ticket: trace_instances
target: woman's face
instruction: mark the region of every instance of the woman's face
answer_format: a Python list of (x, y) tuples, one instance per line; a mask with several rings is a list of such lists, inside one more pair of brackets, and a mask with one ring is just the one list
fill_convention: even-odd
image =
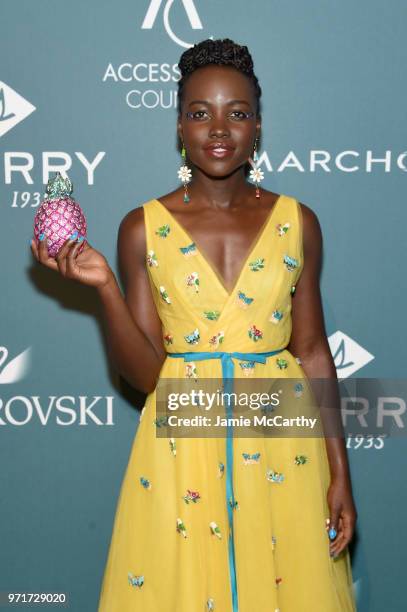
[[(189, 76), (184, 86), (181, 114), (178, 120), (178, 132), (185, 145), (188, 160), (207, 175), (216, 177), (228, 175), (245, 164), (253, 152), (254, 142), (260, 131), (260, 119), (256, 114), (256, 100), (253, 84), (249, 78), (231, 66), (209, 65), (198, 69)], [(226, 151), (217, 151), (209, 147), (221, 142), (227, 149)]]

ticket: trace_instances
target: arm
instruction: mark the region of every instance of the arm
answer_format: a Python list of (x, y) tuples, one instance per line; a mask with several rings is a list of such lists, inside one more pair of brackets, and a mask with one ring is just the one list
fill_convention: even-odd
[(120, 271), (124, 279), (125, 297), (123, 297), (113, 272), (108, 283), (97, 289), (102, 304), (107, 340), (111, 359), (118, 372), (134, 387), (146, 393), (153, 391), (156, 385), (157, 379), (166, 355), (162, 339), (161, 323), (152, 296), (145, 264), (146, 245), (144, 223), (144, 211), (141, 207), (128, 213), (120, 224), (118, 238), (118, 251)]
[[(320, 225), (317, 217), (311, 209), (300, 203), (303, 220), (303, 238), (304, 264), (292, 302), (292, 333), (288, 350), (293, 354), (300, 357), (305, 373), (309, 379), (337, 379), (336, 370), (326, 335), (319, 284), (319, 278), (321, 266), (322, 236)], [(331, 482), (328, 498), (331, 511), (331, 525), (339, 532), (337, 538), (331, 546), (331, 550), (337, 554), (345, 547), (352, 537), (357, 515), (353, 500), (348, 460), (344, 437), (327, 437), (325, 440), (331, 475)], [(330, 391), (328, 400), (323, 399), (323, 405), (330, 407), (324, 413), (340, 422), (340, 401), (338, 393), (330, 393), (337, 385), (327, 384), (326, 388)]]

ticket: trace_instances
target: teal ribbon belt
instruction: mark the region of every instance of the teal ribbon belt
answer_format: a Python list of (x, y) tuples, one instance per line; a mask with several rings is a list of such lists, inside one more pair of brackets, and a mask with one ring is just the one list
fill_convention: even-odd
[[(262, 363), (266, 363), (267, 358), (280, 352), (285, 349), (279, 349), (272, 351), (259, 353), (239, 352), (197, 352), (167, 353), (168, 356), (174, 358), (182, 358), (186, 361), (195, 361), (211, 359), (221, 359), (223, 387), (225, 393), (233, 393), (234, 365), (233, 359)], [(235, 507), (235, 502), (233, 486), (233, 427), (228, 424), (227, 428), (226, 475), (226, 501), (228, 514), (229, 528), (228, 551), (229, 549), (229, 565), (231, 586), (233, 607), (233, 612), (238, 612), (238, 603), (234, 544), (233, 529), (233, 510)], [(226, 395), (227, 418), (233, 416), (233, 410), (230, 396)]]

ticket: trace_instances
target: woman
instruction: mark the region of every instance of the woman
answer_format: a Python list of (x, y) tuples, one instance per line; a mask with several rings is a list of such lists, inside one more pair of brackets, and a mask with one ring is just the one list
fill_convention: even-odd
[(128, 213), (119, 227), (118, 251), (126, 286), (125, 300), (105, 258), (88, 244), (80, 255), (76, 241), (68, 240), (55, 260), (48, 257), (46, 243), (31, 247), (38, 260), (68, 277), (96, 287), (102, 303), (110, 352), (118, 371), (136, 388), (148, 393), (120, 494), (98, 612), (201, 612), (208, 609), (220, 612), (349, 612), (355, 610), (348, 548), (356, 518), (345, 446), (342, 438), (218, 438), (169, 438), (157, 436), (156, 385), (162, 379), (262, 378), (337, 378), (325, 332), (318, 281), (321, 252), (321, 231), (315, 212), (292, 197), (269, 192), (245, 181), (249, 158), (255, 155), (261, 131), (260, 88), (247, 47), (226, 39), (203, 41), (181, 55), (177, 130), (189, 164), (179, 171), (183, 186)]

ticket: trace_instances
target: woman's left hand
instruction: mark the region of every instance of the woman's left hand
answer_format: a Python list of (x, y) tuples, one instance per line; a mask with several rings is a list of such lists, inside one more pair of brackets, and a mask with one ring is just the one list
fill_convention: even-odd
[(336, 557), (346, 547), (353, 537), (357, 517), (357, 513), (353, 498), (349, 481), (345, 478), (335, 478), (331, 480), (327, 495), (327, 499), (330, 512), (330, 522), (326, 525), (327, 531), (333, 527), (337, 533), (336, 537), (330, 541), (330, 552), (331, 556)]

